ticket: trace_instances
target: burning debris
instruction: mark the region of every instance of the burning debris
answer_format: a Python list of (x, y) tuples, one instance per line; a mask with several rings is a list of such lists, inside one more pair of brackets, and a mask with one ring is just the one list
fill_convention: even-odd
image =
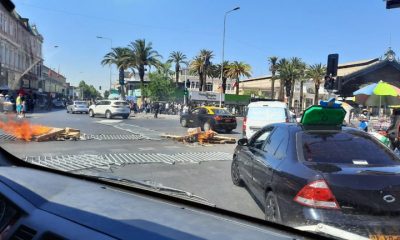
[(189, 128), (187, 132), (188, 132), (188, 134), (184, 136), (172, 135), (163, 135), (162, 137), (168, 138), (182, 142), (186, 142), (191, 143), (198, 142), (201, 144), (207, 143), (214, 144), (223, 144), (227, 143), (232, 144), (236, 143), (236, 139), (228, 137), (218, 136), (216, 132), (211, 130), (205, 131), (201, 131), (201, 128), (197, 127), (199, 128)]
[(78, 140), (80, 137), (80, 131), (76, 129), (66, 128), (55, 128), (34, 124), (24, 119), (15, 119), (15, 117), (8, 116), (0, 118), (0, 129), (6, 133), (14, 136), (18, 139), (26, 141), (35, 141), (42, 142), (40, 141), (61, 140), (65, 140), (69, 139), (74, 140)]

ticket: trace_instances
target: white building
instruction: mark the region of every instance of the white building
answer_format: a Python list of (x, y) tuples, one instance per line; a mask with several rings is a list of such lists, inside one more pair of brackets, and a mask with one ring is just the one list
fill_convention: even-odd
[(38, 81), (41, 74), (42, 52), (42, 47), (43, 37), (39, 34), (35, 25), (31, 25), (28, 18), (21, 17), (15, 10), (15, 5), (9, 0), (2, 0), (0, 6), (0, 83), (0, 90), (17, 90), (19, 89), (38, 90)]

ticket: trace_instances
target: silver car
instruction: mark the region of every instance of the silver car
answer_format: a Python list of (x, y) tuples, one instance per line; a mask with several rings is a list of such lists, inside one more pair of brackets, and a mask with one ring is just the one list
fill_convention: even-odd
[(71, 113), (73, 114), (78, 112), (80, 113), (84, 113), (88, 114), (89, 110), (87, 102), (83, 101), (73, 101), (72, 103), (67, 106), (67, 113)]

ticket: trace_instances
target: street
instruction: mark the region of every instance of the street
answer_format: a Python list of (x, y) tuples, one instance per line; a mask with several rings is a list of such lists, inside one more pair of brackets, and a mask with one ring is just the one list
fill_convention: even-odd
[[(218, 207), (260, 218), (264, 218), (264, 214), (245, 188), (236, 187), (232, 183), (230, 173), (230, 165), (235, 144), (211, 144), (205, 145), (195, 144), (185, 144), (160, 137), (164, 133), (178, 135), (184, 135), (187, 129), (180, 126), (179, 116), (171, 115), (161, 115), (155, 120), (151, 114), (132, 114), (130, 118), (125, 120), (117, 117), (109, 120), (102, 117), (91, 118), (86, 114), (69, 114), (63, 109), (49, 112), (27, 114), (27, 120), (34, 124), (62, 128), (69, 127), (79, 129), (87, 140), (69, 141), (25, 142), (15, 139), (4, 133), (0, 133), (0, 144), (6, 150), (22, 159), (33, 163), (79, 174), (89, 174), (93, 175), (110, 174), (123, 178), (138, 180), (150, 180), (163, 185), (188, 191), (204, 198)], [(230, 134), (221, 134), (239, 139), (241, 136), (242, 120), (238, 117), (238, 127)]]

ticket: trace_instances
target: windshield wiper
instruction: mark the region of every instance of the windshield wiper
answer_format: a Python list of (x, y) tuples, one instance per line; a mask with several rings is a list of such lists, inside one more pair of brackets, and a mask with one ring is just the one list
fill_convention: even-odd
[(163, 192), (170, 193), (171, 195), (184, 197), (194, 201), (214, 207), (216, 207), (216, 204), (212, 203), (206, 199), (200, 196), (199, 196), (187, 191), (175, 188), (164, 186), (161, 184), (153, 181), (147, 180), (134, 180), (123, 178), (115, 177), (95, 176), (91, 176), (96, 178), (97, 179), (108, 181), (114, 181), (120, 183), (145, 187), (146, 189), (150, 189), (155, 190), (159, 192)]

